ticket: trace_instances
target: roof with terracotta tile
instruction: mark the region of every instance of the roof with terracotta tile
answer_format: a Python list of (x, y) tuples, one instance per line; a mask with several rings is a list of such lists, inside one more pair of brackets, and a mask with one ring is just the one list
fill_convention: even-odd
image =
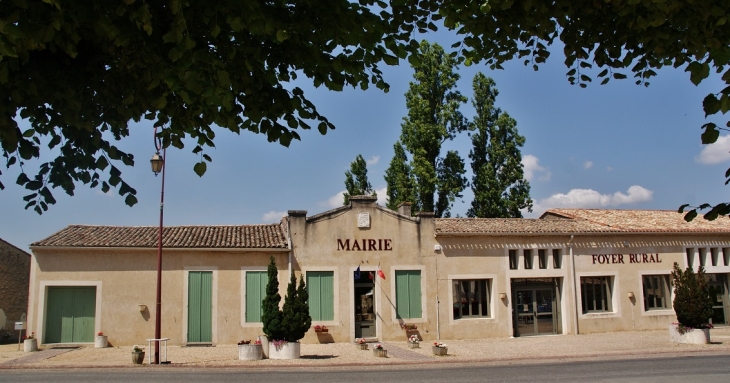
[[(249, 225), (203, 226), (175, 226), (165, 227), (163, 233), (163, 247), (172, 248), (206, 248), (229, 249), (288, 249), (285, 224), (276, 224)], [(98, 247), (113, 247), (156, 248), (158, 243), (158, 227), (147, 226), (143, 227), (71, 225), (43, 240), (33, 243), (31, 247), (79, 247), (83, 248)]]
[(474, 235), (478, 234), (487, 235), (573, 234), (577, 233), (594, 234), (607, 233), (730, 233), (730, 218), (722, 217), (714, 221), (708, 221), (699, 217), (691, 222), (684, 221), (683, 215), (675, 211), (661, 210), (560, 209), (550, 209), (542, 215), (540, 219), (472, 218), (456, 218), (436, 219), (436, 235), (446, 236), (451, 235)]

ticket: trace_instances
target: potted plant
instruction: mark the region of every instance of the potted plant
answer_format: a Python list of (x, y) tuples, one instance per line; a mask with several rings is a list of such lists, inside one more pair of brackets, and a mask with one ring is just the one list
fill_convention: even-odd
[(297, 288), (296, 277), (292, 272), (282, 310), (279, 309), (280, 296), (278, 292), (278, 272), (273, 255), (268, 268), (268, 275), (269, 279), (266, 290), (266, 295), (262, 303), (262, 314), (263, 330), (269, 340), (269, 346), (274, 345), (273, 349), (269, 347), (268, 357), (272, 359), (296, 359), (300, 357), (300, 345), (298, 341), (302, 339), (311, 326), (311, 317), (309, 314), (308, 295), (303, 275)]
[(145, 354), (145, 347), (141, 345), (134, 345), (132, 351), (132, 360), (134, 364), (142, 364), (144, 360)]
[(387, 350), (383, 348), (383, 345), (379, 343), (378, 343), (374, 346), (373, 350), (373, 354), (377, 357), (387, 357)]
[(249, 361), (254, 360), (259, 360), (263, 359), (263, 353), (262, 348), (261, 341), (257, 339), (253, 343), (249, 340), (242, 340), (238, 342), (239, 360), (245, 360)]
[(418, 336), (414, 334), (409, 337), (408, 340), (407, 345), (408, 343), (408, 348), (412, 349), (416, 348), (420, 348), (420, 340)]
[(356, 338), (355, 342), (358, 349), (363, 350), (367, 350), (368, 348), (368, 344), (366, 343), (365, 339), (361, 338)]
[(448, 346), (446, 344), (439, 342), (434, 342), (432, 349), (433, 354), (439, 356), (443, 356), (447, 355), (448, 350)]
[(38, 351), (37, 340), (33, 331), (31, 334), (23, 337), (24, 343), (24, 352), (28, 353), (29, 352), (33, 352)]
[(108, 339), (106, 335), (105, 336), (103, 332), (98, 332), (96, 337), (95, 340), (95, 348), (104, 348), (108, 347)]
[(712, 326), (709, 322), (713, 314), (713, 303), (705, 276), (704, 267), (699, 265), (696, 275), (690, 266), (683, 272), (675, 261), (672, 274), (674, 289), (673, 307), (677, 317), (678, 323), (674, 323), (669, 326), (670, 340), (680, 343), (705, 344), (710, 343), (710, 330)]

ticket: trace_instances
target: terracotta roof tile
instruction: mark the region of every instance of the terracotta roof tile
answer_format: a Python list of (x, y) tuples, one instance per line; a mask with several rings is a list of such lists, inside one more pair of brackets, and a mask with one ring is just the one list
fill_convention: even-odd
[(436, 235), (473, 234), (563, 234), (573, 232), (613, 232), (618, 231), (604, 226), (595, 224), (585, 221), (565, 220), (567, 219), (557, 220), (506, 218), (448, 218), (446, 219), (436, 219)]
[[(177, 226), (165, 227), (163, 231), (163, 246), (170, 248), (205, 248), (258, 249), (271, 248), (284, 249), (288, 247), (285, 231), (281, 224), (266, 224), (260, 225), (200, 226)], [(115, 247), (156, 248), (158, 243), (158, 227), (91, 226), (87, 225), (71, 225), (45, 239), (34, 243), (30, 246), (39, 247)]]

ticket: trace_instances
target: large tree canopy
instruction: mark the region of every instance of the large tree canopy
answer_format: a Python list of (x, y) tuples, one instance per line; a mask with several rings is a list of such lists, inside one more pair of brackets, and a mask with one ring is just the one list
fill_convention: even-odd
[[(689, 71), (691, 81), (697, 84), (716, 70), (728, 86), (705, 98), (702, 105), (707, 116), (730, 110), (730, 4), (727, 0), (604, 0), (598, 1), (546, 0), (389, 0), (299, 0), (293, 1), (225, 0), (152, 1), (11, 0), (0, 2), (0, 144), (9, 167), (40, 157), (42, 145), (58, 149), (58, 157), (40, 166), (38, 175), (22, 173), (17, 182), (33, 192), (26, 199), (39, 213), (54, 201), (48, 186), (61, 188), (72, 195), (75, 181), (106, 188), (117, 186), (129, 205), (135, 203), (135, 190), (121, 180), (120, 170), (109, 163), (133, 164), (133, 157), (116, 149), (110, 141), (127, 136), (129, 120), (153, 119), (165, 146), (183, 147), (183, 138), (190, 137), (198, 142), (193, 151), (203, 157), (194, 170), (202, 175), (209, 157), (202, 152), (213, 145), (215, 125), (236, 132), (244, 130), (265, 134), (269, 140), (288, 145), (312, 120), (322, 134), (334, 126), (308, 101), (300, 89), (286, 86), (298, 73), (335, 91), (347, 86), (387, 88), (377, 64), (395, 64), (408, 55), (414, 65), (418, 48), (413, 32), (437, 29), (437, 20), (462, 38), (454, 47), (467, 64), (483, 61), (497, 69), (508, 60), (521, 58), (534, 67), (547, 60), (551, 43), (562, 42), (569, 82), (585, 86), (597, 77), (603, 83), (633, 74), (637, 83), (647, 85), (660, 67), (671, 66)], [(710, 121), (703, 126), (702, 143), (715, 143), (722, 128)], [(709, 219), (730, 212), (729, 204), (718, 204), (707, 213)], [(22, 132), (16, 123), (18, 118), (28, 119), (32, 128)]]

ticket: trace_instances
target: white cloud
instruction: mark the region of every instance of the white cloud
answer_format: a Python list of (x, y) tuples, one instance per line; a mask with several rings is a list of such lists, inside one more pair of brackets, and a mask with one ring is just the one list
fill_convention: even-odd
[(277, 211), (273, 211), (273, 210), (263, 214), (262, 218), (263, 222), (268, 223), (274, 223), (280, 221), (282, 217), (287, 216), (288, 212)]
[(550, 180), (551, 176), (551, 172), (547, 168), (543, 167), (539, 164), (539, 160), (536, 156), (532, 155), (525, 155), (522, 160), (522, 164), (524, 169), (525, 179), (531, 182), (538, 172), (539, 173), (543, 174), (537, 179), (546, 181)]
[(583, 165), (584, 169), (589, 169), (593, 166), (593, 162), (591, 161), (585, 161)]
[(599, 208), (612, 207), (643, 202), (651, 201), (653, 197), (653, 191), (637, 185), (629, 187), (626, 195), (622, 192), (616, 192), (612, 194), (603, 194), (591, 189), (573, 189), (564, 194), (559, 193), (542, 200), (535, 204), (534, 210), (543, 209), (564, 207), (581, 208)]
[(377, 164), (379, 162), (380, 156), (374, 156), (367, 160), (366, 161), (367, 165), (369, 165), (369, 166)]
[(608, 166), (606, 169), (606, 171), (610, 172), (614, 170), (613, 169), (611, 166)]
[(383, 187), (383, 188), (375, 190), (377, 194), (377, 203), (381, 206), (386, 206), (387, 202), (387, 187)]
[(714, 144), (705, 145), (699, 155), (695, 157), (695, 161), (704, 164), (710, 165), (725, 162), (730, 160), (730, 135), (726, 135), (718, 138), (718, 139)]
[(325, 201), (324, 202), (320, 202), (319, 205), (324, 206), (327, 208), (333, 209), (338, 207), (343, 206), (344, 198), (344, 194), (347, 190), (342, 190)]

